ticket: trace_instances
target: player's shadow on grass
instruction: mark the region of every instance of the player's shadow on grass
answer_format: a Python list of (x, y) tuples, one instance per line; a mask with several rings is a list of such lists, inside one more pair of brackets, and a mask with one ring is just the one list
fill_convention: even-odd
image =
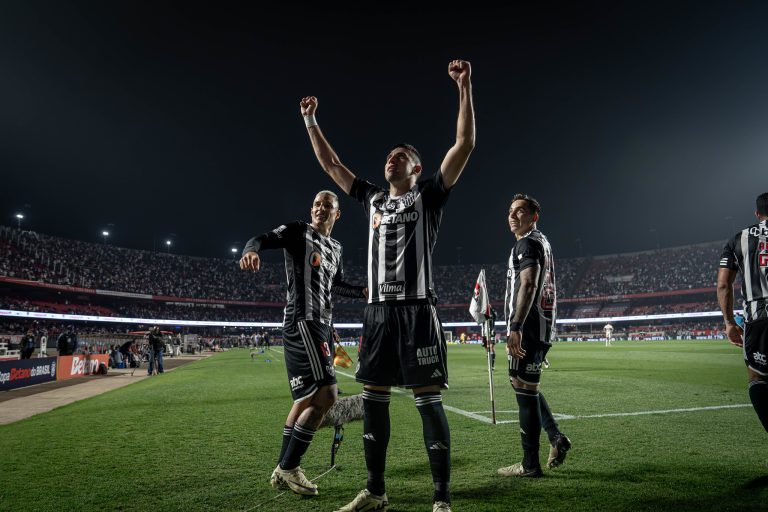
[(768, 488), (768, 475), (759, 477), (748, 482), (742, 487), (746, 490), (758, 490), (758, 491), (763, 489)]

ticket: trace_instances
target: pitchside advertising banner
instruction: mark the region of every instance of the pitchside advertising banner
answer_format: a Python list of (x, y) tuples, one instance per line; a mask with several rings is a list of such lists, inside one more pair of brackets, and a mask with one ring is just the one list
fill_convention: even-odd
[(7, 361), (0, 361), (0, 391), (3, 391), (56, 380), (57, 369), (58, 365), (56, 356), (55, 357), (41, 358)]
[(99, 354), (95, 355), (91, 355), (59, 356), (57, 380), (63, 380), (88, 375), (97, 374), (100, 362), (107, 366), (109, 358), (108, 354)]

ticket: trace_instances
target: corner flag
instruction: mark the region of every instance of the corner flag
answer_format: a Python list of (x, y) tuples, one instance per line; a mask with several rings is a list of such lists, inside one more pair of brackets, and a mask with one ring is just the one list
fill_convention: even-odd
[(345, 368), (350, 368), (353, 364), (353, 363), (350, 357), (347, 353), (338, 343), (335, 347), (334, 360), (334, 366), (339, 366)]
[(482, 324), (491, 318), (490, 304), (486, 284), (484, 269), (481, 268), (473, 293), (469, 309), (469, 313), (478, 324)]

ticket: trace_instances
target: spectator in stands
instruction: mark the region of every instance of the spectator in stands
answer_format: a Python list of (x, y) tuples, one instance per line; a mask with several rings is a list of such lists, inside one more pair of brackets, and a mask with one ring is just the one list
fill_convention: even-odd
[(32, 354), (34, 351), (35, 339), (33, 330), (29, 329), (26, 334), (22, 337), (20, 345), (21, 347), (21, 359), (30, 359)]

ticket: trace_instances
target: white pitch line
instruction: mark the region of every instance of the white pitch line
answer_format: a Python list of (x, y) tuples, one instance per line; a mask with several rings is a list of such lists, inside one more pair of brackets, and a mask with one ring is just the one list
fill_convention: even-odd
[[(478, 414), (460, 409), (449, 405), (443, 404), (443, 408), (445, 409), (481, 422), (490, 424), (492, 423), (492, 419), (486, 417)], [(396, 393), (409, 396), (413, 395), (403, 390), (396, 387), (392, 387), (391, 390)], [(343, 375), (349, 378), (355, 379), (355, 376), (342, 371), (336, 370), (336, 373)]]
[[(643, 411), (620, 413), (609, 413), (589, 415), (561, 415), (557, 418), (566, 420), (577, 419), (605, 418), (608, 417), (623, 417), (662, 414), (696, 412), (703, 411), (727, 409), (752, 407), (752, 404), (731, 404), (733, 405), (709, 406), (691, 408), (669, 409), (661, 410)], [(497, 421), (497, 424), (501, 424), (518, 423), (518, 420), (506, 420), (502, 421)]]
[[(559, 420), (590, 419), (595, 418), (637, 416), (659, 414), (694, 412), (712, 410), (752, 407), (752, 404), (733, 404), (731, 405), (713, 406), (645, 411), (618, 413), (609, 413), (589, 415), (573, 415), (557, 413), (553, 413), (554, 417)], [(479, 421), (483, 423), (492, 424), (492, 419), (481, 414), (486, 413), (490, 415), (491, 411), (485, 411), (473, 412), (443, 404), (444, 409), (448, 410), (463, 416)], [(496, 424), (501, 424), (518, 423), (518, 420), (497, 420)], [(410, 395), (405, 391), (394, 386), (391, 390), (396, 393), (404, 395)], [(337, 370), (336, 373), (343, 375), (354, 380), (354, 375)], [(518, 412), (517, 410), (511, 411), (496, 411), (497, 413), (514, 413)]]

